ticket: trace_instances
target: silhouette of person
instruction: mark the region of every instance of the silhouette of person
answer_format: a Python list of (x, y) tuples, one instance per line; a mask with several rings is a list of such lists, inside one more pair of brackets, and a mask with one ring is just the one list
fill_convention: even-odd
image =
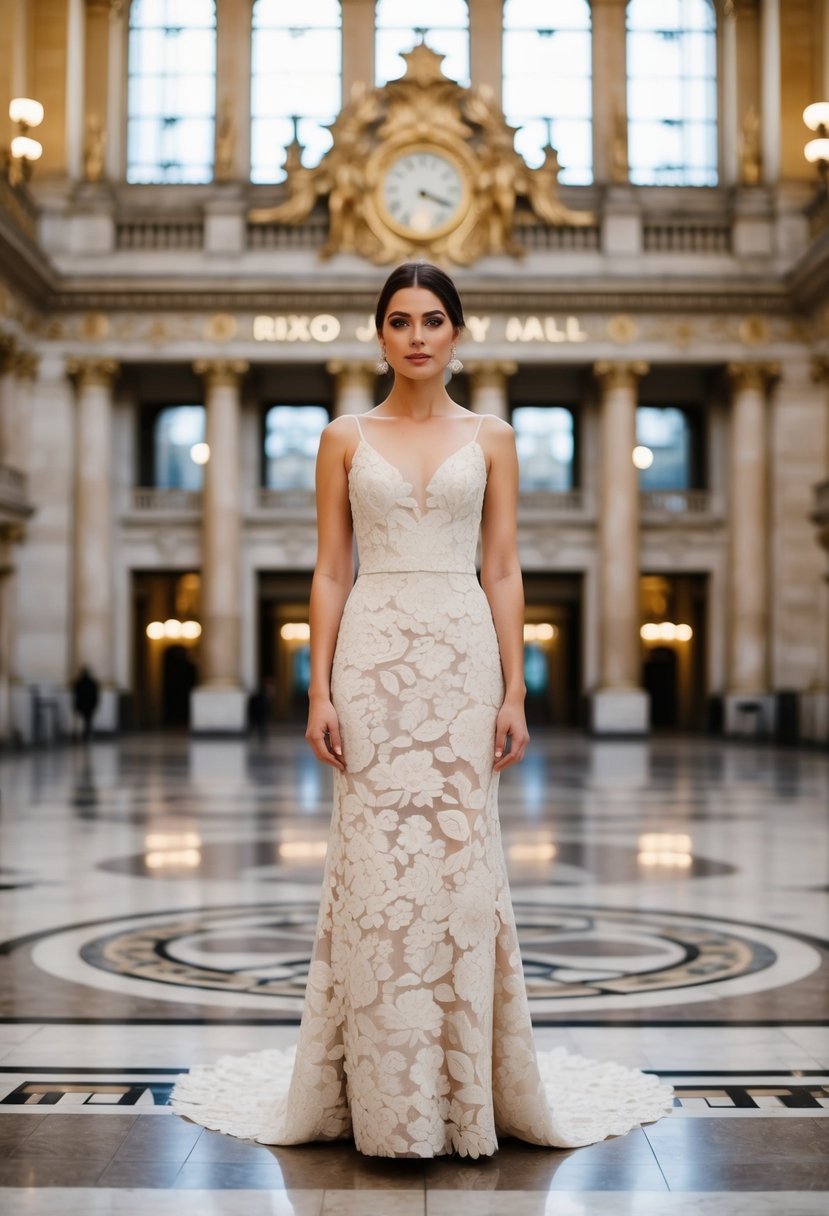
[(81, 719), (83, 724), (82, 738), (84, 742), (88, 742), (92, 736), (93, 721), (99, 700), (99, 683), (85, 665), (80, 671), (73, 685), (73, 702), (75, 711)]

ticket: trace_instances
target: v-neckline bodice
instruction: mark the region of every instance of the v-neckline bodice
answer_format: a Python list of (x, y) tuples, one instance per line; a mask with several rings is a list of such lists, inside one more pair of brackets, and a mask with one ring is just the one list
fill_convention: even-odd
[(477, 439), (470, 440), (460, 446), (446, 456), (438, 465), (423, 488), (423, 498), (422, 503), (414, 494), (414, 484), (406, 478), (401, 469), (387, 458), (380, 450), (370, 443), (361, 435), (352, 459), (352, 465), (348, 472), (350, 479), (353, 468), (353, 461), (360, 449), (364, 447), (372, 453), (389, 469), (396, 474), (402, 486), (409, 492), (407, 496), (415, 502), (421, 515), (426, 514), (430, 509), (428, 505), (430, 492), (438, 476), (453, 459), (468, 449), (477, 448), (485, 460), (482, 446)]

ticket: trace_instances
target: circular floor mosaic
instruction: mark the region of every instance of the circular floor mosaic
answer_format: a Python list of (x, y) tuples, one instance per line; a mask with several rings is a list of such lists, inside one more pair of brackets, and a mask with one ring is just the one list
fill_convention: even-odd
[[(529, 997), (535, 1016), (571, 1009), (581, 1011), (650, 1007), (749, 994), (797, 981), (821, 965), (818, 950), (798, 937), (760, 926), (657, 911), (553, 905), (522, 901), (519, 891), (513, 896)], [(272, 904), (147, 915), (44, 934), (33, 946), (32, 959), (42, 970), (69, 981), (141, 998), (240, 1008), (268, 1008), (283, 1015), (300, 1015), (318, 912), (317, 902), (298, 900)]]

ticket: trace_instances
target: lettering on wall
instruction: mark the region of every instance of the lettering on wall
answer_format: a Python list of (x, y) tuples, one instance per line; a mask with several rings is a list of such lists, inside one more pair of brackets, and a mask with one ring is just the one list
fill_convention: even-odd
[[(526, 316), (511, 316), (505, 319), (488, 316), (471, 316), (467, 318), (468, 336), (473, 343), (479, 344), (500, 339), (515, 345), (578, 343), (587, 341), (588, 335), (577, 316), (563, 317), (530, 315)], [(331, 343), (343, 335), (348, 337), (349, 325), (332, 314), (278, 314), (255, 316), (253, 322), (253, 338), (259, 342), (291, 344), (298, 343)], [(352, 337), (361, 343), (371, 343), (377, 340), (373, 317), (369, 316), (366, 322), (355, 324), (351, 330)]]

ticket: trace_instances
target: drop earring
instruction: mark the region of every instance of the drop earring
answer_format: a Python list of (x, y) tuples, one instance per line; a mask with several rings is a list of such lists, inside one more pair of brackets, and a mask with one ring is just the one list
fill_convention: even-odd
[(453, 374), (457, 374), (462, 370), (464, 365), (458, 357), (454, 346), (452, 346), (450, 360), (448, 364), (448, 370)]
[(389, 365), (387, 361), (385, 349), (383, 350), (381, 355), (376, 364), (376, 374), (380, 376), (387, 374), (389, 371)]

